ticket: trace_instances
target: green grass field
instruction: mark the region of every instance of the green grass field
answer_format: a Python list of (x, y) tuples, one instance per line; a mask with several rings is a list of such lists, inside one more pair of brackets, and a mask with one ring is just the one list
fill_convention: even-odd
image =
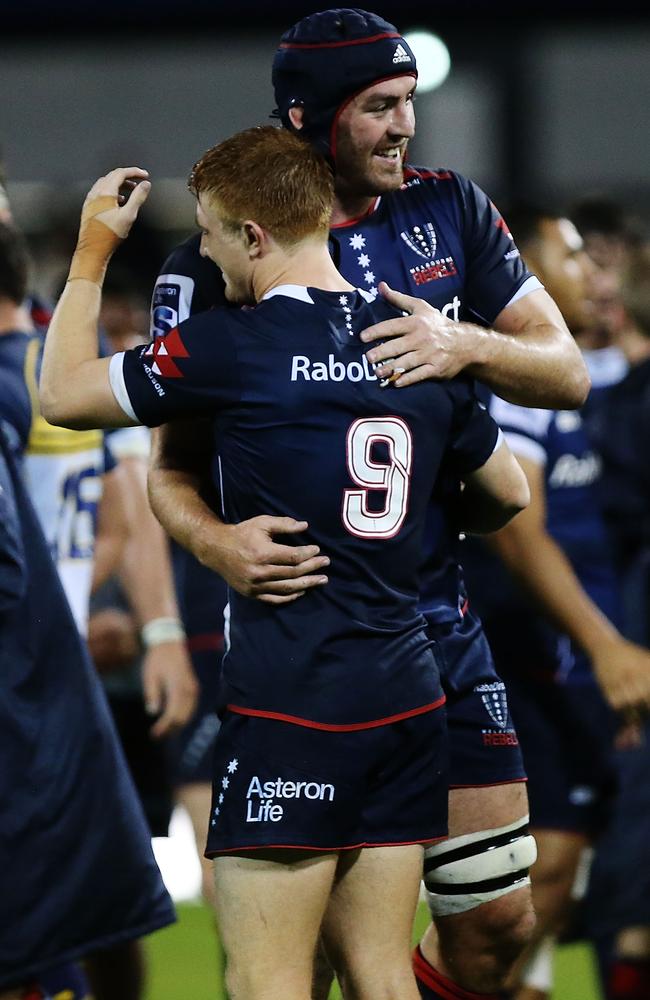
[[(226, 1000), (221, 983), (223, 963), (210, 912), (201, 904), (186, 903), (177, 906), (179, 920), (176, 925), (158, 932), (147, 939), (147, 949), (149, 961), (149, 986), (146, 1000)], [(570, 945), (560, 949), (556, 963), (557, 984), (552, 1000), (600, 1000), (600, 992), (596, 981), (591, 953), (587, 945)], [(421, 905), (414, 930), (415, 940), (419, 937), (427, 921), (426, 907)], [(331, 992), (330, 1000), (340, 999), (340, 992), (336, 988)]]

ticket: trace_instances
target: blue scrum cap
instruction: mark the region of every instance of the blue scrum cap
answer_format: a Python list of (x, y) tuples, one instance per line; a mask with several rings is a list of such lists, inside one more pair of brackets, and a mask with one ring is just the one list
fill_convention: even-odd
[(304, 125), (301, 133), (323, 153), (334, 159), (336, 121), (341, 110), (357, 93), (380, 81), (406, 75), (417, 77), (416, 61), (411, 48), (395, 27), (377, 15), (360, 9), (336, 8), (309, 15), (298, 22), (283, 35), (273, 63), (272, 78), (278, 114), (284, 126), (292, 129), (288, 111), (295, 106), (304, 107)]

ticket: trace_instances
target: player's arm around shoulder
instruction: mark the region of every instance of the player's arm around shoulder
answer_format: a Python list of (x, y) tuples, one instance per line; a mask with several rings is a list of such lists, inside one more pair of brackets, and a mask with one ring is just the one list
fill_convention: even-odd
[(495, 450), (482, 466), (464, 477), (465, 487), (461, 496), (461, 525), (464, 530), (475, 533), (496, 532), (529, 506), (530, 500), (530, 491), (527, 478), (517, 459), (511, 451), (504, 437), (500, 433)]
[(360, 337), (370, 346), (367, 356), (369, 363), (382, 365), (376, 373), (382, 378), (393, 376), (394, 383), (399, 389), (427, 379), (449, 379), (463, 371), (482, 381), (498, 394), (519, 405), (567, 409), (582, 406), (590, 387), (589, 376), (583, 359), (554, 301), (543, 288), (538, 287), (503, 308), (488, 329), (473, 323), (452, 320), (423, 300), (395, 291), (382, 282), (379, 289), (385, 298), (403, 312), (403, 317), (385, 321), (367, 329)]

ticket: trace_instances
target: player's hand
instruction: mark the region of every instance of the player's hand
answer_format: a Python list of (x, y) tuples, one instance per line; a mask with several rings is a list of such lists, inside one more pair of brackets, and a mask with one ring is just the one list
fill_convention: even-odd
[(372, 348), (366, 355), (371, 364), (386, 363), (375, 371), (380, 378), (388, 378), (393, 385), (403, 387), (428, 379), (447, 379), (455, 376), (474, 360), (472, 328), (449, 319), (425, 301), (393, 290), (384, 282), (380, 282), (379, 291), (387, 301), (407, 314), (403, 317), (383, 321), (363, 331), (360, 336), (363, 342), (386, 341)]
[(140, 210), (151, 190), (151, 184), (148, 178), (148, 171), (137, 167), (117, 168), (98, 179), (87, 194), (82, 210), (81, 226), (93, 218), (103, 223), (121, 240), (126, 238)]
[(166, 736), (178, 730), (188, 722), (195, 710), (198, 694), (198, 685), (184, 640), (175, 640), (150, 647), (144, 654), (142, 668), (143, 695), (147, 714), (158, 717), (150, 732), (152, 737), (156, 739)]
[(86, 197), (82, 210), (78, 240), (70, 271), (70, 279), (82, 278), (101, 284), (108, 261), (117, 247), (128, 235), (142, 205), (146, 200), (151, 189), (147, 171), (136, 167), (116, 168), (96, 181)]
[(626, 719), (637, 721), (640, 716), (650, 712), (650, 651), (621, 637), (617, 637), (610, 642), (604, 644), (592, 658), (592, 664), (596, 678), (607, 701), (614, 710), (623, 714)]
[(291, 518), (262, 515), (234, 525), (225, 526), (217, 548), (211, 550), (209, 545), (203, 544), (199, 556), (201, 562), (219, 573), (233, 589), (245, 596), (276, 604), (288, 603), (303, 595), (308, 589), (326, 584), (328, 579), (321, 571), (330, 563), (329, 557), (321, 555), (317, 545), (286, 545), (274, 540), (275, 536), (300, 534), (308, 529), (308, 524)]

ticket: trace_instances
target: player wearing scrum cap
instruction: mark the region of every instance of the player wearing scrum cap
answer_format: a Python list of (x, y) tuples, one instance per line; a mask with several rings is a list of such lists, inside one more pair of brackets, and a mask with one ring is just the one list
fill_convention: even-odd
[[(219, 924), (228, 958), (228, 991), (233, 1000), (308, 1000), (315, 947), (321, 927), (349, 997), (418, 1000), (409, 943), (426, 845), (445, 834), (447, 808), (446, 731), (437, 663), (417, 603), (422, 537), (439, 471), (467, 482), (458, 511), (463, 525), (499, 528), (527, 503), (527, 484), (467, 377), (424, 382), (407, 393), (382, 385), (364, 364), (360, 329), (396, 315), (395, 307), (353, 287), (336, 271), (326, 246), (334, 185), (327, 164), (311, 147), (285, 130), (267, 126), (238, 134), (204, 154), (192, 173), (203, 252), (223, 270), (228, 300), (256, 308), (218, 309), (193, 317), (147, 346), (99, 360), (97, 324), (105, 265), (149, 191), (144, 170), (117, 169), (94, 184), (84, 206), (77, 250), (46, 341), (40, 398), (46, 418), (68, 427), (157, 423), (198, 413), (210, 421), (218, 445), (212, 465), (230, 528), (271, 508), (294, 518), (301, 507), (304, 542), (333, 549), (328, 581), (301, 600), (276, 606), (233, 593), (221, 698), (222, 727), (215, 744), (212, 806), (207, 854), (214, 859)], [(296, 357), (305, 357), (333, 375), (300, 382), (292, 377)], [(125, 204), (118, 195), (127, 180), (142, 181)]]
[[(274, 61), (273, 79), (281, 122), (328, 154), (335, 171), (335, 198), (330, 240), (344, 277), (375, 295), (380, 279), (413, 295), (389, 293), (389, 300), (408, 313), (364, 333), (370, 362), (394, 361), (380, 371), (404, 387), (426, 378), (447, 378), (462, 370), (486, 382), (495, 392), (523, 405), (572, 407), (582, 403), (589, 384), (584, 365), (555, 304), (523, 265), (503, 219), (479, 187), (452, 171), (409, 167), (405, 152), (414, 131), (413, 95), (417, 78), (414, 56), (396, 28), (371, 12), (335, 8), (305, 17), (284, 35)], [(452, 490), (445, 518), (430, 518), (420, 605), (443, 655), (451, 747), (450, 842), (430, 853), (425, 872), (440, 943), (430, 931), (417, 958), (423, 996), (460, 988), (478, 994), (498, 990), (531, 931), (533, 920), (526, 873), (535, 851), (528, 833), (524, 773), (502, 683), (495, 673), (481, 627), (469, 610), (461, 576)], [(167, 529), (240, 592), (272, 603), (291, 600), (320, 583), (318, 572), (327, 556), (276, 542), (272, 534), (300, 529), (281, 518), (239, 525), (236, 547), (207, 507), (188, 497), (187, 482), (201, 482), (201, 463), (188, 467), (186, 427), (165, 427), (161, 456), (151, 480), (155, 507)], [(164, 332), (180, 320), (222, 301), (223, 289), (199, 255), (195, 237), (171, 255), (158, 282), (153, 303), (153, 332)]]

